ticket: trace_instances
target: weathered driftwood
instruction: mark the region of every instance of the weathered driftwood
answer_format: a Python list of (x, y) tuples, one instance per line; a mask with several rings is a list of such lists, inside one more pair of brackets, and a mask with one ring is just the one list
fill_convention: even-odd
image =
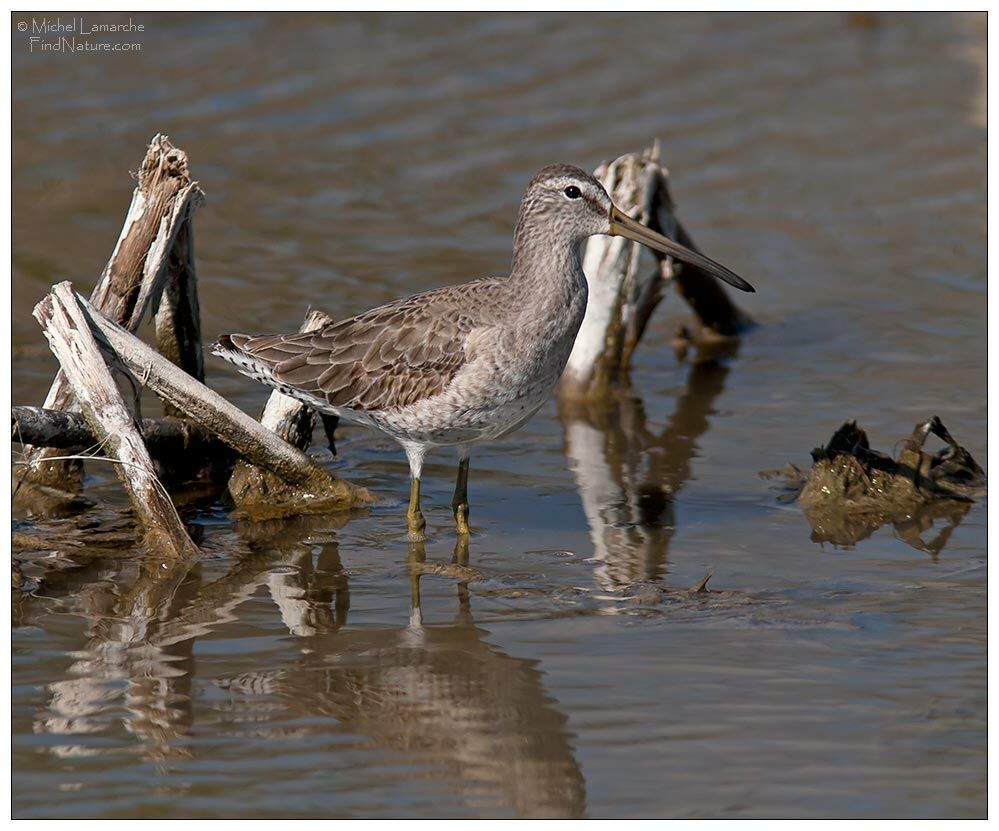
[(153, 464), (131, 415), (124, 403), (92, 333), (87, 320), (69, 283), (59, 285), (35, 307), (34, 314), (62, 367), (63, 375), (70, 387), (88, 424), (108, 457), (114, 462), (116, 472), (129, 494), (136, 515), (145, 530), (146, 542), (157, 553), (183, 557), (198, 554), (198, 549), (190, 539), (168, 495), (154, 473)]
[(328, 510), (368, 504), (373, 500), (368, 490), (335, 478), (306, 455), (176, 366), (122, 327), (107, 320), (89, 303), (77, 295), (93, 331), (106, 355), (114, 355), (139, 383), (169, 402), (187, 417), (215, 435), (247, 460), (276, 474), (286, 481), (297, 486), (297, 511)]
[[(201, 337), (200, 314), (195, 267), (193, 236), (193, 224), (189, 215), (179, 228), (169, 255), (167, 275), (155, 314), (156, 342), (158, 351), (198, 381), (205, 382), (204, 363)], [(168, 402), (164, 402), (164, 410), (167, 415), (180, 415)]]
[[(735, 306), (718, 280), (695, 266), (682, 264), (621, 237), (593, 236), (587, 242), (583, 263), (590, 291), (586, 314), (561, 381), (560, 393), (569, 396), (599, 396), (626, 377), (630, 361), (654, 309), (661, 302), (666, 285), (672, 281), (698, 318), (697, 339), (733, 339), (750, 324), (750, 319)], [(599, 166), (594, 173), (620, 208), (652, 228), (696, 250), (689, 235), (677, 219), (668, 185), (668, 172), (659, 162), (658, 142), (642, 155), (629, 154)]]
[[(204, 202), (204, 195), (197, 183), (190, 179), (186, 154), (171, 145), (166, 137), (158, 134), (152, 140), (137, 175), (138, 183), (116, 245), (91, 295), (91, 303), (109, 319), (134, 332), (148, 310), (150, 302), (158, 299), (169, 269), (170, 255), (181, 229), (185, 227), (190, 241), (190, 218), (196, 208)], [(51, 459), (59, 452), (42, 448), (27, 448), (17, 476), (33, 484), (49, 485), (70, 490), (83, 484), (78, 462)], [(61, 370), (56, 376), (43, 405), (47, 409), (67, 410), (73, 408), (71, 388)]]
[[(193, 220), (189, 215), (179, 228), (169, 254), (166, 279), (155, 310), (156, 346), (159, 352), (198, 381), (204, 382), (205, 374), (201, 335), (200, 310), (195, 269)], [(188, 452), (168, 457), (164, 455), (154, 456), (162, 468), (162, 474), (168, 481), (219, 480), (232, 469), (233, 453), (213, 437), (212, 441), (201, 443), (196, 452)], [(162, 408), (167, 417), (183, 418), (183, 414), (168, 401), (162, 400)]]
[[(235, 466), (227, 488), (235, 504), (240, 511), (256, 518), (271, 518), (300, 512), (298, 489), (290, 485), (285, 479), (255, 465), (242, 462)], [(270, 396), (261, 415), (260, 423), (293, 446), (303, 451), (310, 446), (315, 425), (315, 412), (300, 402), (275, 390)], [(313, 310), (308, 313), (299, 331), (304, 332), (316, 331), (333, 322), (332, 318), (322, 312)]]
[[(58, 448), (64, 451), (86, 449), (100, 442), (81, 414), (27, 406), (12, 406), (12, 441), (22, 444)], [(183, 453), (190, 453), (203, 456), (217, 453), (220, 441), (204, 428), (181, 419), (167, 417), (159, 419), (141, 419), (137, 425), (153, 460)]]
[[(131, 252), (105, 282), (95, 288), (95, 298), (102, 289), (116, 298), (109, 307), (119, 313), (105, 316), (116, 322), (120, 320), (129, 331), (135, 331), (149, 309), (159, 299), (171, 267), (170, 259), (178, 237), (184, 229), (189, 230), (189, 222), (195, 209), (204, 203), (204, 194), (197, 182), (191, 181), (186, 153), (172, 146), (167, 137), (158, 134), (154, 137), (138, 174), (138, 190), (141, 212), (130, 228), (129, 221), (134, 212), (134, 202), (126, 221), (123, 249)], [(100, 309), (102, 305), (95, 299), (92, 304)]]

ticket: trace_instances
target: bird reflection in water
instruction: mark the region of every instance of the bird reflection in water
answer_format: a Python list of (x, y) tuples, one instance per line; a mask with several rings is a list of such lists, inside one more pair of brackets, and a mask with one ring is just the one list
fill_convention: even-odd
[[(474, 624), (467, 580), (459, 579), (468, 564), (468, 537), (458, 539), (450, 567), (428, 564), (423, 543), (412, 543), (409, 554), (411, 597), (410, 623), (406, 627), (346, 629), (313, 637), (291, 667), (269, 672), (256, 672), (223, 681), (238, 711), (241, 700), (251, 709), (253, 696), (265, 695), (296, 715), (326, 714), (336, 721), (335, 732), (364, 735), (369, 746), (403, 752), (430, 771), (428, 776), (439, 782), (472, 812), (479, 814), (510, 813), (519, 817), (581, 817), (585, 811), (585, 785), (564, 716), (544, 688), (534, 661), (511, 657), (487, 642), (488, 631)], [(451, 623), (425, 622), (419, 583), (429, 572), (457, 577), (457, 611)]]
[[(346, 626), (351, 596), (334, 534), (320, 526), (324, 518), (305, 517), (289, 522), (247, 524), (240, 529), (244, 549), (227, 574), (206, 583), (200, 562), (136, 564), (125, 558), (86, 563), (43, 576), (32, 603), (52, 603), (57, 597), (89, 620), (86, 645), (76, 651), (63, 679), (50, 684), (47, 706), (36, 718), (34, 729), (66, 738), (51, 750), (62, 757), (128, 752), (130, 748), (87, 739), (91, 735), (113, 736), (123, 727), (139, 744), (144, 758), (162, 762), (196, 758), (199, 752), (188, 738), (196, 725), (194, 648), (197, 640), (234, 622), (239, 605), (266, 590), (275, 603), (285, 628), (301, 645), (273, 667), (228, 678), (199, 679), (228, 692), (227, 718), (253, 725), (254, 734), (267, 738), (269, 727), (259, 721), (260, 697), (267, 697), (267, 712), (303, 718), (316, 733), (366, 736), (365, 746), (392, 750), (435, 780), (472, 814), (529, 817), (579, 817), (585, 813), (585, 785), (564, 716), (544, 687), (534, 661), (511, 657), (486, 641), (489, 632), (474, 623), (467, 582), (468, 544), (460, 539), (450, 566), (428, 563), (422, 544), (413, 544), (409, 553), (413, 609), (408, 621), (392, 627)], [(454, 620), (425, 623), (420, 600), (420, 580), (431, 572), (459, 578)], [(25, 626), (43, 608), (23, 609)], [(283, 741), (295, 740), (276, 727), (272, 735)]]
[(560, 399), (559, 412), (563, 427), (565, 451), (580, 494), (594, 548), (594, 557), (604, 562), (594, 572), (604, 588), (616, 591), (639, 582), (660, 580), (666, 570), (670, 543), (676, 531), (675, 496), (689, 479), (699, 440), (708, 430), (715, 402), (723, 389), (729, 369), (716, 359), (694, 361), (688, 371), (686, 388), (676, 402), (672, 416), (660, 431), (650, 430), (643, 400), (632, 387), (620, 389), (594, 400)]

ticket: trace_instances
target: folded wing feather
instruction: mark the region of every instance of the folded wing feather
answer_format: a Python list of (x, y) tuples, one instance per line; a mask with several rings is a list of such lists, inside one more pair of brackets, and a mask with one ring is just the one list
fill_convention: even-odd
[(236, 334), (229, 336), (234, 347), (269, 367), (276, 381), (326, 400), (329, 404), (364, 411), (406, 406), (441, 392), (470, 357), (465, 351), (469, 333), (492, 326), (483, 309), (498, 309), (494, 295), (504, 287), (499, 281), (483, 280), (405, 298), (311, 333), (255, 336)]

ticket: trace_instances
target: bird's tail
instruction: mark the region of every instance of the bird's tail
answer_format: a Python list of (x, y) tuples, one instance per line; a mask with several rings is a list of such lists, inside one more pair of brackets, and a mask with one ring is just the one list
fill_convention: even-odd
[(212, 353), (235, 366), (241, 373), (257, 381), (278, 389), (281, 385), (275, 376), (271, 365), (249, 352), (243, 350), (241, 344), (249, 340), (248, 336), (240, 334), (220, 336), (216, 342), (212, 344)]
[[(284, 394), (306, 404), (320, 412), (331, 412), (327, 401), (311, 391), (289, 385), (276, 370), (280, 360), (271, 360), (272, 355), (263, 356), (259, 353), (273, 352), (272, 346), (290, 339), (286, 336), (263, 336), (254, 338), (244, 334), (221, 335), (216, 342), (212, 344), (212, 353), (236, 367), (239, 372)], [(287, 354), (278, 352), (281, 358), (288, 358)]]

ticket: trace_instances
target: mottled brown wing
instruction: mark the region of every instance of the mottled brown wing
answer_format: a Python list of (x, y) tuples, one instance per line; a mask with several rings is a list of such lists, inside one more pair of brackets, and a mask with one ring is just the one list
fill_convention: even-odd
[(258, 336), (230, 335), (232, 345), (268, 366), (279, 382), (310, 393), (334, 405), (362, 411), (404, 406), (434, 395), (443, 390), (466, 361), (465, 342), (470, 331), (487, 324), (476, 311), (488, 305), (495, 281), (481, 281), (405, 298), (312, 333)]

